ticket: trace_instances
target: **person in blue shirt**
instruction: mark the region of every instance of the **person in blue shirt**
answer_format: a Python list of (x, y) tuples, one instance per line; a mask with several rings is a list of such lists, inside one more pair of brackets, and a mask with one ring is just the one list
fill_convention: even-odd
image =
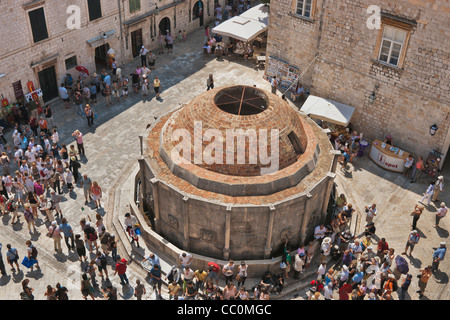
[[(61, 223), (59, 227), (61, 232), (64, 234), (65, 242), (67, 246), (69, 251), (74, 250), (75, 250), (74, 239), (73, 231), (72, 228), (67, 222), (66, 218), (62, 218), (61, 221)], [(69, 243), (69, 238), (71, 241), (71, 246)]]
[(149, 261), (151, 266), (154, 267), (156, 265), (160, 266), (160, 260), (158, 256), (153, 253), (149, 253), (151, 254), (146, 258), (141, 261), (142, 262)]
[(432, 270), (433, 274), (439, 267), (439, 265), (440, 261), (444, 260), (445, 255), (446, 251), (446, 244), (445, 242), (441, 242), (440, 245), (440, 247), (435, 250), (433, 254)]
[(412, 277), (412, 275), (411, 274), (407, 274), (405, 278), (404, 278), (402, 283), (400, 292), (399, 296), (399, 300), (405, 300), (406, 294), (409, 287), (411, 283)]
[(156, 290), (156, 286), (158, 286), (158, 295), (161, 296), (161, 288), (162, 284), (161, 275), (161, 270), (159, 264), (154, 264), (153, 267), (150, 272), (151, 280), (150, 279), (152, 286), (153, 284), (153, 290)]

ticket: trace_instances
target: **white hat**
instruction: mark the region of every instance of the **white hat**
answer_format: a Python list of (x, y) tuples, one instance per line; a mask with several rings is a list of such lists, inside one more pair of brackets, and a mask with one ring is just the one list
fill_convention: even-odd
[(395, 276), (393, 274), (389, 274), (388, 277), (392, 279), (395, 279)]
[(446, 246), (446, 242), (441, 242), (440, 245), (442, 246)]
[(372, 250), (374, 248), (372, 246), (368, 246), (367, 248), (368, 250)]
[(411, 234), (419, 232), (417, 230), (413, 230), (412, 232), (411, 230)]
[(52, 221), (51, 225), (56, 225), (58, 223), (56, 221)]
[(439, 176), (438, 178), (439, 180), (443, 180), (445, 178), (443, 176)]
[(90, 226), (90, 222), (89, 221), (85, 223), (87, 224), (85, 225)]
[(323, 243), (330, 243), (331, 242), (331, 238), (327, 237), (325, 239), (324, 237)]

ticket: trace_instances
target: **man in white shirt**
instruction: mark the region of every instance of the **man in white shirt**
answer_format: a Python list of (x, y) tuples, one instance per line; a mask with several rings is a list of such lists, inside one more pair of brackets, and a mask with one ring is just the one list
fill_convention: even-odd
[(183, 253), (179, 255), (179, 260), (182, 267), (182, 269), (189, 267), (191, 263), (192, 257), (192, 255), (185, 252), (183, 252)]
[(21, 160), (21, 159), (23, 156), (23, 150), (17, 147), (15, 147), (15, 151), (14, 158), (16, 163), (20, 166)]
[(141, 59), (142, 66), (147, 66), (147, 55), (148, 51), (143, 45), (140, 51)]
[(316, 227), (314, 233), (314, 237), (316, 240), (320, 240), (324, 238), (325, 236), (326, 231), (327, 233), (327, 228), (322, 224), (320, 224), (320, 225)]

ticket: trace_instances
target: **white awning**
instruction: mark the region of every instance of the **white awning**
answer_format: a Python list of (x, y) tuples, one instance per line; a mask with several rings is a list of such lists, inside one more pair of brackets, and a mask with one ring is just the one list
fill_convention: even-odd
[(260, 34), (264, 32), (268, 29), (269, 19), (269, 6), (265, 6), (264, 4), (260, 4), (246, 11), (240, 15), (227, 20), (212, 29), (213, 33), (234, 38), (243, 41), (247, 42), (252, 40)]
[(344, 126), (347, 126), (351, 120), (353, 114), (355, 109), (353, 107), (340, 103), (334, 101), (321, 98), (310, 94), (301, 109), (304, 113), (308, 115), (312, 118), (326, 121)]

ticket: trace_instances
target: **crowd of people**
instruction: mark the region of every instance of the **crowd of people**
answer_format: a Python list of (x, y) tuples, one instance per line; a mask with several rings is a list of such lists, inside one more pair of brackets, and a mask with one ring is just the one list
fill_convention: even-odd
[[(364, 210), (365, 226), (364, 231), (357, 235), (351, 233), (349, 224), (355, 211), (343, 193), (336, 200), (337, 213), (329, 225), (320, 225), (315, 228), (314, 236), (320, 245), (320, 264), (317, 271), (317, 278), (312, 281), (308, 294), (308, 300), (333, 300), (337, 298), (341, 300), (394, 300), (393, 292), (396, 292), (399, 300), (404, 300), (408, 293), (408, 289), (413, 281), (413, 276), (410, 271), (408, 262), (403, 256), (413, 257), (413, 250), (420, 240), (421, 236), (417, 229), (417, 217), (424, 210), (424, 206), (416, 205), (412, 213), (413, 218), (409, 235), (405, 241), (405, 248), (399, 255), (384, 237), (380, 239), (377, 235), (374, 220), (378, 213), (376, 204), (365, 206)], [(446, 251), (446, 242), (441, 242), (439, 247), (433, 248), (428, 265), (418, 271), (417, 282), (419, 298), (424, 296), (428, 281), (439, 269), (439, 263), (444, 259)], [(334, 258), (335, 266), (327, 269), (328, 256)], [(439, 207), (443, 209), (435, 215), (445, 216), (447, 209), (444, 203)]]

